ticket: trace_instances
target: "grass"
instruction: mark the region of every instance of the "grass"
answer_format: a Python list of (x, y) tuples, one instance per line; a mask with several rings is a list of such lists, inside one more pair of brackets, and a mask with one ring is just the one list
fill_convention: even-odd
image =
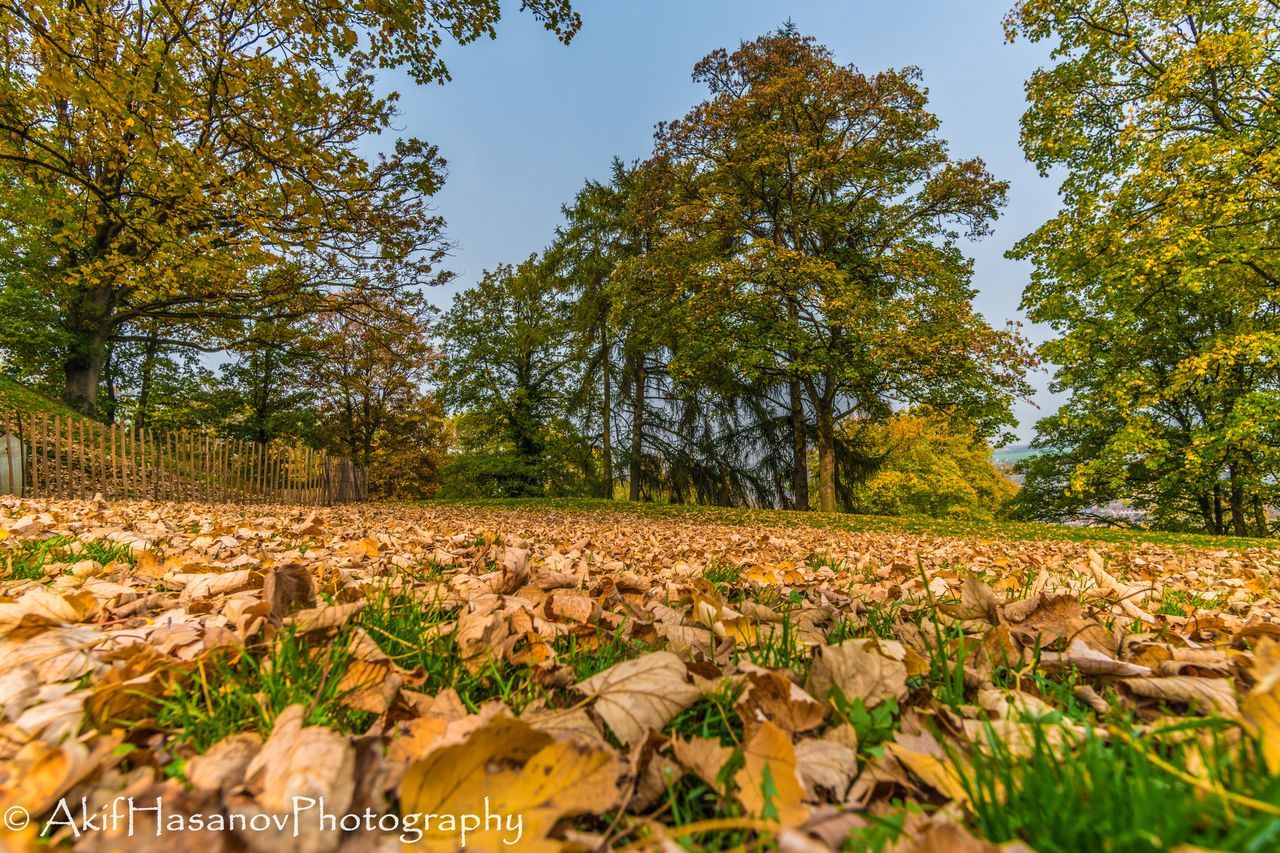
[(56, 535), (41, 539), (24, 540), (6, 552), (0, 552), (0, 580), (46, 580), (46, 566), (58, 563), (72, 563), (84, 560), (92, 560), (104, 565), (118, 561), (134, 564), (135, 558), (128, 544), (78, 540), (66, 536)]
[(744, 688), (728, 683), (705, 695), (691, 706), (680, 713), (668, 725), (666, 731), (687, 738), (714, 738), (724, 746), (740, 746), (743, 739), (744, 727), (734, 708)]
[(839, 719), (853, 727), (857, 735), (858, 752), (866, 756), (877, 756), (883, 752), (883, 744), (892, 738), (898, 727), (899, 703), (892, 697), (888, 697), (868, 710), (863, 697), (847, 698), (837, 685), (833, 689), (830, 699), (834, 712)]
[(355, 624), (365, 629), (377, 645), (402, 668), (423, 672), (424, 681), (417, 689), (430, 694), (452, 687), (469, 710), (476, 711), (486, 700), (499, 699), (518, 711), (542, 693), (526, 667), (500, 666), (491, 660), (481, 662), (476, 672), (468, 668), (453, 632), (446, 632), (440, 628), (457, 615), (436, 601), (426, 600), (409, 590), (395, 590), (385, 587), (370, 593), (367, 606), (356, 617)]
[(68, 418), (82, 419), (84, 416), (58, 401), (28, 388), (9, 378), (0, 376), (0, 409), (11, 410), (15, 409), (24, 412), (40, 412)]
[(1280, 808), (1280, 781), (1266, 774), (1249, 740), (1240, 740), (1234, 724), (1220, 719), (1186, 723), (1140, 739), (1128, 734), (1090, 730), (1078, 738), (1059, 728), (1065, 743), (1055, 747), (1049, 725), (1033, 726), (1029, 754), (1021, 756), (996, 739), (988, 751), (975, 751), (969, 771), (961, 770), (977, 829), (994, 843), (1021, 840), (1041, 853), (1098, 850), (1131, 853), (1166, 850), (1181, 845), (1240, 851), (1268, 851), (1280, 848), (1280, 818), (1249, 807), (1244, 796)]
[(527, 499), (482, 499), (440, 502), (461, 505), (520, 509), (606, 512), (672, 520), (691, 525), (746, 525), (799, 526), (855, 532), (902, 533), (1027, 541), (1051, 541), (1096, 542), (1127, 546), (1146, 544), (1214, 548), (1280, 547), (1280, 540), (1274, 538), (1254, 539), (1121, 528), (1090, 527), (995, 520), (939, 519), (846, 514), (650, 503), (639, 504), (591, 498), (531, 498)]
[(706, 566), (703, 572), (703, 577), (709, 581), (719, 589), (736, 584), (740, 581), (743, 575), (743, 568), (737, 565), (713, 561)]
[(290, 705), (300, 704), (307, 708), (306, 725), (322, 725), (344, 732), (361, 731), (371, 723), (375, 715), (345, 707), (340, 682), (352, 660), (349, 644), (351, 634), (348, 628), (327, 642), (308, 642), (305, 636), (287, 630), (276, 636), (264, 654), (256, 656), (248, 650), (216, 652), (185, 677), (178, 677), (158, 703), (155, 723), (200, 753), (227, 736), (242, 731), (270, 732), (276, 717)]
[(1159, 603), (1154, 612), (1158, 614), (1176, 616), (1186, 616), (1202, 611), (1215, 611), (1221, 609), (1225, 606), (1225, 597), (1206, 597), (1200, 594), (1186, 590), (1170, 589), (1165, 589)]

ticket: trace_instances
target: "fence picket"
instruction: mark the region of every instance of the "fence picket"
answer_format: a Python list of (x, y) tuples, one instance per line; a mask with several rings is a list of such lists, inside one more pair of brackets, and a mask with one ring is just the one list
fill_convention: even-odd
[(322, 505), (367, 499), (364, 471), (347, 459), (308, 447), (219, 438), (206, 432), (137, 428), (122, 424), (99, 424), (55, 413), (14, 411), (0, 411), (0, 432), (14, 437), (18, 451), (11, 459), (11, 470), (0, 475), (11, 492), (20, 485), (22, 496), (37, 498), (87, 498), (100, 493), (106, 498), (126, 500), (188, 501)]

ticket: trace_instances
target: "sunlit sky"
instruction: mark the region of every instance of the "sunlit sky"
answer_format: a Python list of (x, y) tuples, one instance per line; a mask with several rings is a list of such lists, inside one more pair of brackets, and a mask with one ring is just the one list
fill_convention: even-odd
[[(453, 81), (443, 86), (417, 86), (402, 76), (386, 75), (383, 86), (400, 92), (403, 113), (396, 130), (435, 143), (449, 163), (449, 178), (435, 202), (457, 247), (449, 261), (457, 279), (428, 295), (441, 308), (495, 264), (519, 260), (546, 246), (561, 219), (560, 210), (588, 177), (605, 178), (612, 156), (630, 160), (648, 155), (656, 122), (681, 116), (706, 95), (689, 77), (696, 61), (715, 48), (732, 47), (791, 21), (834, 51), (837, 60), (868, 72), (909, 65), (920, 67), (943, 133), (956, 157), (982, 156), (995, 176), (1011, 181), (1009, 204), (991, 236), (966, 248), (975, 261), (976, 307), (994, 324), (1025, 320), (1018, 307), (1029, 267), (1003, 257), (1012, 244), (1056, 212), (1056, 181), (1040, 177), (1023, 156), (1018, 141), (1026, 77), (1048, 59), (1046, 46), (1005, 42), (1002, 20), (1012, 0), (697, 0), (579, 0), (585, 26), (569, 46), (562, 45), (509, 2), (496, 41), (446, 48)], [(1035, 402), (1017, 405), (1019, 439), (1029, 439), (1034, 421), (1056, 405), (1044, 373), (1034, 376)], [(1048, 330), (1025, 325), (1024, 332), (1038, 342)]]

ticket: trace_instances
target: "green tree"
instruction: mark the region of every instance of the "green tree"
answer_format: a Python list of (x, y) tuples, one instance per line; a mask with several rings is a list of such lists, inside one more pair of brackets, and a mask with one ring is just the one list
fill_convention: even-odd
[(820, 508), (837, 509), (837, 450), (840, 424), (848, 417), (885, 418), (895, 403), (931, 403), (963, 415), (988, 434), (1012, 422), (1009, 400), (1026, 389), (1021, 375), (1027, 360), (1021, 340), (1012, 332), (994, 330), (971, 309), (971, 263), (958, 246), (961, 237), (982, 237), (1004, 201), (1005, 184), (992, 178), (980, 160), (956, 160), (949, 155), (914, 68), (869, 75), (838, 64), (827, 49), (787, 29), (728, 50), (715, 51), (695, 66), (694, 79), (707, 85), (711, 96), (680, 120), (659, 126), (657, 160), (679, 189), (662, 248), (648, 266), (650, 287), (667, 287), (682, 347), (673, 367), (678, 376), (695, 375), (707, 364), (731, 364), (749, 381), (781, 382), (789, 390), (785, 404), (792, 421), (796, 502), (803, 506), (803, 481), (807, 481), (806, 419), (812, 419), (817, 448)]
[[(397, 97), (377, 93), (374, 74), (379, 68), (404, 67), (418, 84), (449, 79), (438, 49), (446, 37), (463, 43), (494, 34), (501, 0), (355, 0), (349, 4), (298, 0), (213, 4), (192, 0), (161, 3), (121, 0), (87, 4), (55, 0), (0, 1), (0, 221), (8, 244), (6, 266), (19, 268), (18, 290), (0, 289), (0, 314), (24, 311), (29, 304), (55, 316), (67, 403), (93, 413), (106, 352), (124, 326), (149, 321), (206, 325), (219, 318), (310, 313), (375, 303), (378, 292), (436, 282), (443, 249), (440, 219), (430, 214), (427, 200), (441, 184), (444, 163), (434, 148), (416, 139), (398, 139), (392, 150), (372, 159), (360, 152), (395, 121)], [(580, 25), (567, 0), (522, 0), (522, 4), (566, 42)], [(283, 260), (296, 263), (300, 276), (267, 280), (277, 286), (264, 293), (258, 272)]]
[(1191, 4), (1161, 0), (1029, 0), (1018, 5), (1006, 20), (1010, 36), (1051, 42), (1056, 63), (1035, 73), (1027, 85), (1028, 107), (1022, 123), (1023, 146), (1044, 175), (1061, 170), (1063, 210), (1018, 245), (1013, 254), (1036, 264), (1022, 303), (1032, 319), (1051, 325), (1059, 335), (1040, 349), (1044, 358), (1056, 365), (1055, 386), (1071, 396), (1060, 411), (1039, 423), (1037, 444), (1047, 451), (1028, 465), (1023, 511), (1040, 517), (1069, 515), (1115, 499), (1125, 499), (1161, 526), (1243, 535), (1265, 535), (1280, 473), (1280, 317), (1275, 296), (1279, 281), (1280, 201), (1273, 190), (1280, 176), (1280, 120), (1272, 106), (1280, 74), (1280, 13), (1274, 3), (1255, 0), (1212, 0)]
[(577, 361), (570, 336), (572, 308), (552, 271), (535, 255), (515, 267), (505, 264), (485, 274), (477, 285), (459, 294), (440, 325), (446, 356), (442, 371), (441, 393), (446, 412), (459, 417), (458, 432), (464, 456), (451, 465), (453, 478), (468, 481), (489, 497), (542, 495), (565, 459), (564, 449), (578, 443), (566, 415), (566, 402), (579, 382), (573, 372)]

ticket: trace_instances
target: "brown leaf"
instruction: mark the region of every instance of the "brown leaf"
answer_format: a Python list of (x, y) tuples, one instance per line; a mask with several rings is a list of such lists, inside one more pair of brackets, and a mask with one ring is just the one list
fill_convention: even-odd
[(310, 573), (298, 564), (292, 563), (268, 571), (265, 577), (263, 589), (263, 598), (270, 604), (270, 619), (274, 625), (280, 625), (285, 617), (299, 610), (317, 606), (314, 581)]
[(350, 805), (354, 788), (353, 774), (355, 755), (348, 738), (324, 727), (304, 725), (305, 709), (298, 704), (284, 710), (276, 719), (270, 736), (245, 770), (246, 785), (255, 795), (258, 803), (269, 812), (284, 812), (292, 808), (294, 797), (324, 798), (328, 809), (330, 803), (337, 814), (342, 812)]
[(888, 640), (853, 639), (836, 646), (818, 646), (813, 651), (813, 660), (804, 690), (820, 701), (826, 701), (834, 689), (838, 688), (849, 702), (860, 698), (869, 709), (888, 698), (905, 699), (907, 692), (906, 650), (899, 642)]
[(1083, 640), (1076, 638), (1071, 641), (1066, 652), (1061, 654), (1050, 651), (1041, 651), (1040, 662), (1045, 669), (1052, 670), (1065, 669), (1073, 667), (1086, 675), (1125, 677), (1147, 677), (1153, 674), (1150, 668), (1136, 664), (1120, 661), (1086, 644)]
[(646, 736), (650, 730), (660, 730), (680, 712), (692, 705), (701, 695), (701, 691), (688, 682), (686, 666), (670, 652), (652, 652), (632, 660), (624, 661), (577, 684), (575, 688), (594, 699), (594, 708), (623, 743), (629, 744), (637, 742)]
[(958, 603), (946, 605), (941, 608), (943, 612), (957, 619), (964, 620), (984, 619), (993, 623), (997, 622), (997, 609), (1001, 602), (994, 590), (972, 572), (965, 576), (961, 589), (961, 597)]
[[(561, 818), (577, 814), (606, 812), (619, 801), (618, 777), (622, 767), (611, 751), (590, 748), (571, 741), (557, 741), (522, 722), (501, 716), (474, 732), (464, 742), (438, 750), (409, 766), (400, 788), (401, 809), (405, 812), (442, 815), (495, 814), (504, 818), (500, 826), (483, 825), (466, 837), (466, 846), (481, 850), (511, 849), (510, 844), (517, 843), (520, 850), (558, 852), (562, 846), (548, 837)], [(455, 852), (461, 842), (456, 828), (441, 820), (433, 821), (415, 849)], [(521, 821), (518, 834), (512, 820), (517, 817)]]
[(1239, 717), (1239, 711), (1232, 682), (1228, 679), (1185, 676), (1176, 676), (1164, 678), (1126, 678), (1119, 681), (1130, 693), (1136, 696), (1187, 705), (1200, 714), (1220, 714), (1231, 717)]
[(714, 790), (723, 790), (725, 780), (721, 779), (721, 773), (733, 755), (733, 749), (721, 745), (716, 739), (696, 737), (686, 740), (675, 736), (672, 741), (674, 754), (677, 760), (686, 770), (695, 774)]
[(256, 733), (246, 732), (231, 735), (215, 744), (204, 753), (186, 762), (185, 775), (195, 789), (217, 792), (226, 791), (242, 785), (250, 764), (262, 748), (262, 738)]
[(837, 802), (842, 801), (857, 770), (857, 760), (855, 751), (847, 745), (826, 739), (806, 739), (795, 745), (795, 755), (800, 776), (808, 801), (823, 801), (822, 791), (828, 792), (832, 801)]
[(736, 706), (737, 713), (746, 726), (748, 735), (761, 723), (769, 721), (792, 734), (808, 731), (821, 726), (825, 713), (825, 707), (780, 672), (762, 671), (749, 671), (747, 689), (742, 693)]

